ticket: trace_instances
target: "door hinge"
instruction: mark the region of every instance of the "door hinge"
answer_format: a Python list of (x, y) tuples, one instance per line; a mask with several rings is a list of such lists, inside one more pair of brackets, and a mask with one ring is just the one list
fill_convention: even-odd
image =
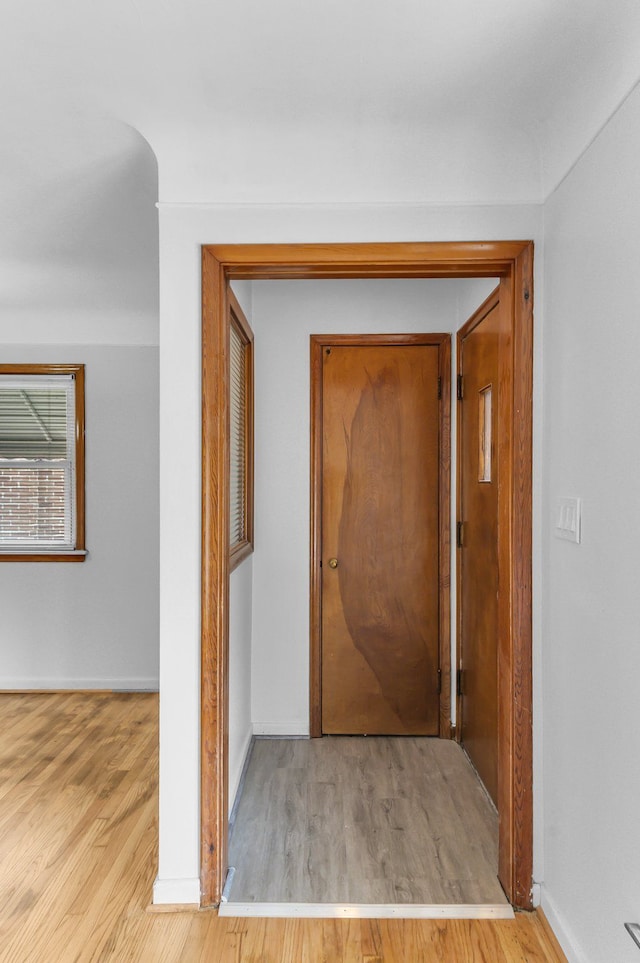
[(456, 525), (456, 544), (457, 548), (463, 548), (463, 521), (458, 521)]
[(438, 399), (442, 399), (442, 378), (438, 376)]
[(462, 374), (457, 374), (457, 400), (463, 400), (463, 378)]
[(463, 694), (463, 669), (459, 668), (456, 674), (456, 692), (458, 697), (461, 697)]
[(442, 670), (438, 668), (437, 673), (437, 693), (441, 695), (442, 689)]

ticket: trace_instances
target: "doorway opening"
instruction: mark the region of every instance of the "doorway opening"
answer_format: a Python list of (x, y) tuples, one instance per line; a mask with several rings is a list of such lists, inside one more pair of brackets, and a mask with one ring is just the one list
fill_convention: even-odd
[(203, 248), (203, 624), (202, 677), (202, 905), (218, 903), (226, 873), (227, 810), (228, 626), (228, 453), (226, 397), (229, 346), (226, 319), (226, 287), (230, 279), (377, 277), (500, 277), (501, 302), (508, 307), (509, 331), (501, 352), (508, 386), (500, 415), (508, 430), (498, 455), (509, 483), (501, 487), (500, 602), (499, 744), (500, 880), (513, 905), (529, 907), (531, 895), (531, 630), (530, 612), (531, 520), (531, 423), (532, 245), (527, 242), (492, 242), (463, 244), (425, 244), (212, 246)]

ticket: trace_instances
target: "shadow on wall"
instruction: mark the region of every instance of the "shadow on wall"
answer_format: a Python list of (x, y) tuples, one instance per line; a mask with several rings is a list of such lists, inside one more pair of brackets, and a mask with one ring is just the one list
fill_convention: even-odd
[(4, 226), (0, 243), (0, 260), (10, 267), (0, 309), (25, 310), (42, 308), (101, 311), (108, 314), (114, 311), (158, 316), (158, 173), (155, 155), (146, 140), (132, 128), (120, 122), (74, 115), (61, 117), (50, 116), (32, 124), (27, 134), (23, 129), (4, 139), (0, 162), (8, 177), (0, 178), (0, 217)]

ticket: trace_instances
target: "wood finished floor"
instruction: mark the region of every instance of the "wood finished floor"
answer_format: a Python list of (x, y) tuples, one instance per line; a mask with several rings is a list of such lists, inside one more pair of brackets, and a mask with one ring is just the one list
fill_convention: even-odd
[(333, 737), (316, 740), (258, 739), (254, 745), (230, 843), (229, 862), (236, 870), (229, 898), (231, 902), (293, 902), (454, 904), (508, 903), (497, 879), (497, 815), (460, 746), (450, 740), (402, 737)]
[(222, 919), (214, 911), (149, 912), (151, 889), (157, 866), (157, 696), (145, 694), (107, 695), (67, 694), (0, 694), (0, 962), (5, 963), (300, 963), (538, 963), (565, 963), (540, 915), (519, 913), (513, 921), (339, 920)]

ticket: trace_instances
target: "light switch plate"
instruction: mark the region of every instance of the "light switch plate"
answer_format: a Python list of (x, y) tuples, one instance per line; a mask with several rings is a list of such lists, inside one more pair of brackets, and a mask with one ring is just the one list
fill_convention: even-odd
[(573, 497), (558, 497), (557, 502), (556, 513), (555, 534), (557, 538), (567, 540), (579, 544), (581, 540), (581, 499)]

